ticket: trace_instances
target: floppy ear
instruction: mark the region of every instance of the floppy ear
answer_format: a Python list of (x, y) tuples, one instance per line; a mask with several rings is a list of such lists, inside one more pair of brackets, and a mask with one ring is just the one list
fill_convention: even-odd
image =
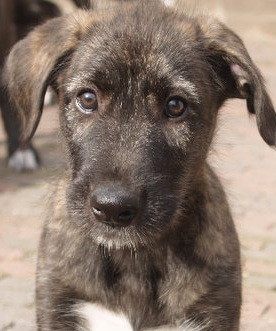
[(18, 42), (12, 49), (7, 59), (4, 70), (3, 77), (14, 110), (17, 114), (21, 130), (21, 145), (26, 144), (34, 134), (39, 122), (42, 112), (45, 92), (53, 77), (57, 75), (64, 67), (68, 58), (91, 24), (94, 19), (86, 12), (80, 11), (73, 15), (53, 19), (35, 29), (24, 39)]
[(250, 57), (241, 39), (233, 32), (221, 23), (213, 20), (211, 21), (207, 19), (201, 26), (204, 36), (205, 49), (207, 50), (207, 57), (219, 79), (221, 85), (223, 86), (224, 100), (228, 98), (241, 98), (246, 99), (249, 113), (256, 114), (257, 123), (260, 134), (267, 144), (271, 146), (276, 146), (276, 115), (270, 98), (266, 90), (262, 76)]

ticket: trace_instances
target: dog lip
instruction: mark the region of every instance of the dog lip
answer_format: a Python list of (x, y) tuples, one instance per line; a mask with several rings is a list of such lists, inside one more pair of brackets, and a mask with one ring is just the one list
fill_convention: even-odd
[(117, 229), (122, 228), (129, 226), (130, 224), (130, 223), (128, 224), (120, 222), (120, 223), (113, 220), (109, 221), (101, 221), (101, 223), (110, 228), (114, 229), (119, 228)]

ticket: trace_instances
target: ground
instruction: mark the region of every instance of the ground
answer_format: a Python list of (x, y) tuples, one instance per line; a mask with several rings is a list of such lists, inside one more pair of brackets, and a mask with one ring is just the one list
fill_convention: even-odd
[[(275, 201), (276, 185), (276, 151), (265, 145), (258, 133), (254, 119), (248, 119), (244, 101), (235, 100), (228, 103), (220, 112), (219, 131), (214, 143), (214, 147), (210, 155), (210, 160), (220, 176), (226, 189), (240, 237), (243, 261), (243, 288), (242, 331), (276, 331), (276, 205)], [(34, 141), (42, 156), (43, 165), (41, 169), (33, 173), (17, 174), (7, 169), (5, 162), (5, 135), (0, 125), (0, 331), (34, 331), (34, 283), (37, 245), (41, 228), (49, 183), (65, 168), (58, 141), (56, 107), (45, 108), (42, 121)], [(276, 105), (276, 0), (253, 1), (255, 0), (231, 0), (217, 1), (208, 1), (211, 10), (241, 35), (253, 59), (260, 68), (267, 82), (267, 87)], [(197, 2), (206, 6), (207, 1), (199, 0)]]

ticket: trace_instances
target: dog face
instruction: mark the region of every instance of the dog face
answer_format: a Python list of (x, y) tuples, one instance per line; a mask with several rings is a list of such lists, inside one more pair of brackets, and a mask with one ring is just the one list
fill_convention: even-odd
[(198, 49), (198, 42), (173, 28), (169, 19), (164, 25), (159, 21), (148, 30), (148, 24), (141, 23), (139, 18), (133, 14), (129, 21), (119, 26), (115, 20), (100, 27), (102, 33), (95, 33), (94, 29), (88, 32), (89, 43), (85, 40), (81, 41), (58, 85), (62, 108), (61, 117), (62, 129), (68, 145), (73, 172), (68, 195), (68, 205), (72, 215), (85, 222), (86, 231), (90, 231), (95, 239), (100, 238), (100, 242), (112, 242), (133, 244), (139, 242), (146, 242), (166, 232), (177, 220), (176, 210), (180, 209), (196, 172), (202, 168), (213, 133), (218, 105), (222, 101), (214, 96), (210, 84), (211, 70), (198, 50), (191, 54), (191, 49)]
[[(202, 184), (197, 179), (204, 168), (207, 154), (214, 134), (218, 109), (226, 99), (234, 97), (246, 98), (249, 112), (256, 113), (258, 126), (262, 136), (269, 145), (275, 145), (276, 118), (274, 110), (264, 87), (261, 76), (251, 60), (239, 38), (224, 26), (205, 17), (193, 18), (166, 8), (155, 2), (128, 5), (107, 17), (97, 13), (81, 12), (73, 17), (56, 19), (38, 28), (14, 48), (8, 60), (5, 74), (11, 96), (22, 119), (23, 142), (34, 133), (40, 117), (38, 110), (42, 108), (43, 95), (48, 84), (53, 85), (59, 97), (61, 130), (68, 150), (70, 169), (70, 179), (67, 192), (67, 205), (70, 218), (83, 232), (101, 244), (118, 247), (145, 244), (164, 236), (169, 229), (184, 221), (180, 214), (191, 201), (193, 196), (192, 187)], [(23, 78), (18, 84), (18, 76)]]

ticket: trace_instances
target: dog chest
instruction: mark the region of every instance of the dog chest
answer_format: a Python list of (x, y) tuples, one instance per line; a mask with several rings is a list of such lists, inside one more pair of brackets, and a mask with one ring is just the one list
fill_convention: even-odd
[[(156, 298), (158, 290), (158, 278), (155, 271), (145, 275), (134, 275), (133, 270), (131, 274), (125, 265), (120, 267), (124, 269), (124, 273), (118, 276), (114, 284), (109, 281), (101, 286), (107, 290), (96, 295), (103, 298), (102, 304), (85, 302), (77, 305), (75, 311), (85, 327), (79, 330), (96, 331), (137, 331), (196, 331), (200, 330), (193, 325), (195, 324), (186, 323), (185, 327), (182, 320), (182, 327), (169, 327), (169, 326), (154, 328), (148, 325), (161, 324), (168, 324), (165, 311), (161, 313), (156, 305), (157, 300)], [(113, 264), (109, 258), (107, 270), (103, 269), (111, 275), (112, 271), (111, 265)], [(133, 265), (131, 261), (128, 261), (129, 268), (136, 270), (137, 266)], [(105, 308), (104, 302), (108, 302), (112, 308), (112, 310)], [(100, 277), (104, 280), (106, 278), (103, 273)], [(137, 264), (139, 259), (137, 256), (135, 260)], [(156, 285), (153, 285), (156, 281)]]
[[(116, 313), (109, 310), (99, 305), (95, 304), (88, 303), (84, 303), (77, 306), (75, 311), (79, 318), (83, 321), (84, 327), (80, 326), (79, 331), (118, 331), (134, 331), (126, 315), (120, 313)], [(189, 321), (184, 321), (180, 326), (176, 327), (166, 326), (155, 328), (148, 329), (144, 329), (144, 331), (201, 331), (203, 330), (202, 326), (198, 325), (197, 326), (193, 323)]]
[[(96, 304), (85, 303), (78, 306), (76, 310), (77, 315), (83, 320), (85, 326), (85, 330), (90, 331), (106, 331), (110, 330), (117, 331), (132, 331), (132, 328), (127, 318), (124, 314), (112, 312)], [(83, 330), (82, 326), (79, 331)]]

